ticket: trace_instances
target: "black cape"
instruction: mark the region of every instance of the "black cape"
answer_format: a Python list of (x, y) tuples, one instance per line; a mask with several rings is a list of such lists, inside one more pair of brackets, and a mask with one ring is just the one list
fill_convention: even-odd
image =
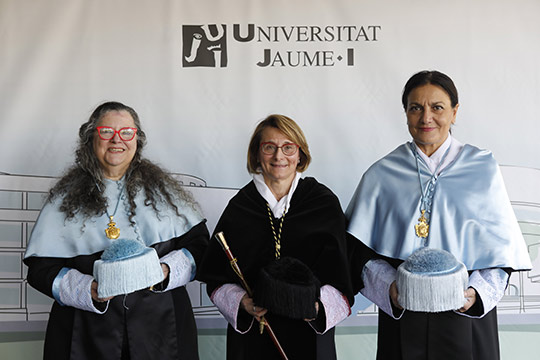
[[(352, 293), (346, 256), (346, 236), (345, 219), (338, 199), (329, 189), (312, 178), (306, 178), (300, 180), (291, 200), (290, 207), (284, 219), (281, 238), (281, 256), (297, 258), (308, 266), (323, 286), (327, 284), (331, 285), (347, 297), (351, 305), (354, 300)], [(253, 292), (257, 291), (257, 277), (260, 269), (275, 259), (274, 248), (275, 243), (270, 223), (266, 202), (257, 190), (253, 182), (249, 182), (229, 203), (216, 226), (215, 232), (223, 232), (233, 254), (238, 260), (238, 264)], [(289, 359), (336, 359), (333, 328), (319, 336), (308, 323), (302, 320), (294, 320), (269, 313), (266, 316)], [(246, 334), (237, 333), (229, 324), (227, 331), (227, 359), (281, 359), (267, 333), (259, 334), (257, 324)], [(217, 288), (226, 283), (240, 283), (237, 276), (232, 270), (224, 252), (217, 241), (211, 241), (201, 267), (201, 280), (208, 283), (207, 289), (209, 296)], [(244, 310), (239, 310), (238, 325), (252, 320)], [(320, 311), (315, 323), (325, 325), (324, 311)], [(274, 219), (277, 227), (278, 221)]]
[[(198, 360), (197, 330), (190, 301), (185, 287), (180, 287), (163, 293), (155, 293), (148, 290), (141, 290), (125, 296), (116, 296), (110, 302), (107, 311), (102, 315), (54, 303), (49, 317), (44, 348), (44, 359), (60, 360), (65, 359), (89, 360), (100, 359), (161, 359), (175, 359)], [(23, 260), (28, 267), (28, 283), (51, 298), (52, 283), (62, 267), (72, 268), (91, 276), (93, 272), (93, 263), (101, 257), (100, 253), (79, 256), (72, 258), (58, 258), (30, 257)], [(153, 245), (160, 257), (176, 249), (186, 248), (193, 256), (198, 265), (208, 242), (208, 231), (204, 220), (182, 236)]]

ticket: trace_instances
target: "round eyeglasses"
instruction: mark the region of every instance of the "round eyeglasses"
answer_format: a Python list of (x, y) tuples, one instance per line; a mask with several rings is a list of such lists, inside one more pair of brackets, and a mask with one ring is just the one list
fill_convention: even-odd
[(272, 142), (263, 142), (260, 147), (262, 152), (267, 155), (273, 155), (276, 153), (277, 149), (281, 149), (282, 153), (287, 156), (291, 156), (295, 154), (298, 150), (300, 146), (294, 143), (286, 143), (281, 146), (279, 146), (276, 144)]
[(136, 128), (126, 127), (116, 130), (110, 127), (104, 126), (100, 126), (96, 128), (99, 136), (103, 140), (111, 140), (117, 133), (122, 141), (131, 141), (135, 137), (137, 130)]

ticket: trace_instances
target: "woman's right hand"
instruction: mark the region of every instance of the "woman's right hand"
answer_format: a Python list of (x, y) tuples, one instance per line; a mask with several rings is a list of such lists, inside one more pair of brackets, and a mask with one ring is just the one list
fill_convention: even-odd
[(241, 300), (241, 307), (249, 314), (256, 318), (256, 320), (260, 322), (262, 317), (267, 313), (267, 309), (260, 307), (256, 306), (254, 303), (252, 298), (250, 298), (246, 293)]
[(100, 298), (98, 297), (98, 293), (97, 291), (98, 287), (98, 283), (94, 280), (91, 284), (91, 295), (93, 300), (100, 303), (103, 302), (105, 302), (110, 300), (114, 297)]
[(397, 308), (401, 310), (404, 308), (399, 304), (398, 299), (398, 291), (396, 281), (393, 281), (389, 289), (389, 294), (393, 305)]

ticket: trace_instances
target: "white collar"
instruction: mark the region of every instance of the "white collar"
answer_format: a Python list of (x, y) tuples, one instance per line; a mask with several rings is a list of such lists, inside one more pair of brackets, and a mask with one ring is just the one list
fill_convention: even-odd
[(264, 178), (262, 174), (258, 173), (253, 174), (253, 180), (257, 190), (261, 196), (265, 199), (269, 206), (275, 218), (279, 218), (285, 213), (289, 210), (292, 197), (295, 190), (301, 177), (301, 173), (297, 172), (294, 178), (288, 193), (278, 201), (264, 181)]
[(449, 134), (446, 140), (441, 145), (431, 156), (427, 156), (423, 151), (419, 149), (418, 145), (413, 141), (412, 143), (416, 146), (417, 152), (424, 161), (432, 173), (434, 173), (439, 165), (443, 157), (448, 149), (448, 154), (441, 165), (439, 169), (439, 173), (456, 159), (457, 156), (463, 147), (463, 144), (458, 141)]

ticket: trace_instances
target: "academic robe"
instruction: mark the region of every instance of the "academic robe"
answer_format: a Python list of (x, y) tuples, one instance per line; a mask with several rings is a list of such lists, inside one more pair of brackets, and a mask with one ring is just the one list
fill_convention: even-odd
[[(337, 197), (326, 187), (310, 177), (300, 180), (291, 200), (290, 207), (285, 216), (281, 233), (281, 256), (297, 258), (308, 266), (323, 286), (328, 284), (340, 291), (352, 305), (353, 300), (346, 258), (346, 246), (345, 219)], [(266, 203), (255, 187), (254, 183), (250, 182), (229, 202), (216, 227), (215, 233), (222, 231), (233, 254), (236, 258), (249, 286), (256, 293), (258, 285), (257, 278), (260, 269), (275, 259), (275, 244)], [(321, 359), (330, 360), (336, 358), (333, 328), (319, 336), (307, 321), (295, 320), (267, 313), (266, 317), (289, 359)], [(227, 359), (281, 359), (267, 333), (259, 334), (258, 324), (254, 324), (248, 333), (241, 334), (233, 329), (229, 323), (227, 331)], [(201, 279), (208, 283), (207, 290), (209, 295), (221, 285), (233, 283), (240, 284), (237, 275), (232, 270), (226, 256), (217, 241), (211, 241), (201, 267)], [(243, 310), (239, 310), (238, 317), (238, 324), (251, 322), (251, 317)], [(320, 318), (325, 316), (322, 308), (316, 323), (324, 323)], [(276, 226), (279, 220), (274, 219)]]
[[(442, 170), (435, 181), (433, 195), (429, 200), (431, 207), (429, 237), (424, 240), (416, 236), (414, 226), (419, 221), (420, 191), (419, 176), (425, 186), (433, 175), (422, 160), (418, 169), (414, 151), (410, 144), (404, 144), (371, 166), (364, 175), (346, 212), (349, 223), (348, 230), (353, 237), (349, 244), (353, 282), (356, 292), (364, 286), (361, 279), (364, 264), (371, 259), (381, 258), (396, 268), (419, 247), (426, 246), (449, 251), (459, 260), (464, 263), (469, 271), (502, 267), (506, 271), (530, 269), (531, 265), (523, 238), (510, 204), (498, 166), (490, 152), (466, 144), (454, 161)], [(440, 313), (405, 312), (399, 320), (394, 319), (384, 312), (379, 310), (378, 359), (480, 359), (491, 360), (499, 358), (496, 308), (486, 313), (479, 297), (477, 302), (467, 313), (470, 317), (458, 314), (452, 311)]]
[[(156, 292), (145, 289), (126, 295), (119, 295), (110, 300), (107, 310), (102, 314), (61, 305), (55, 300), (51, 310), (47, 327), (44, 349), (44, 359), (60, 360), (65, 359), (89, 360), (100, 359), (175, 359), (198, 360), (197, 332), (191, 304), (185, 287), (181, 286), (168, 291)], [(28, 268), (27, 278), (30, 285), (46, 295), (53, 297), (53, 284), (62, 268), (76, 269), (83, 274), (92, 276), (94, 262), (99, 259), (106, 245), (111, 243), (104, 233), (108, 220), (106, 215), (85, 219), (78, 216), (71, 220), (65, 220), (63, 213), (59, 210), (60, 198), (46, 204), (34, 228), (24, 261)], [(181, 219), (163, 203), (158, 204), (161, 217), (157, 218), (153, 209), (144, 205), (144, 191), (136, 197), (137, 215), (133, 218), (137, 226), (130, 226), (127, 199), (122, 193), (123, 182), (107, 181), (106, 195), (111, 213), (117, 199), (121, 197), (119, 209), (114, 218), (123, 236), (138, 238), (156, 250), (160, 258), (174, 250), (187, 249), (197, 265), (200, 261), (207, 246), (209, 236), (205, 221), (190, 205), (178, 202), (179, 212), (186, 215)]]

